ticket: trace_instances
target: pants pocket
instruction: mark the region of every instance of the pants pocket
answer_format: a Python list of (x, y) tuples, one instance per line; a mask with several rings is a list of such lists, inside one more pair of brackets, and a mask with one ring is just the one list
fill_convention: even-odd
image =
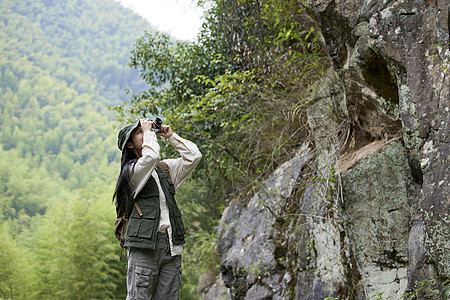
[(157, 272), (153, 271), (152, 269), (139, 267), (134, 267), (134, 273), (131, 277), (133, 282), (130, 283), (128, 294), (130, 296), (126, 299), (151, 299), (152, 296), (155, 290), (158, 278), (157, 276)]
[(148, 287), (150, 286), (151, 278), (152, 271), (149, 269), (145, 269), (140, 267), (136, 267), (135, 285), (139, 287)]

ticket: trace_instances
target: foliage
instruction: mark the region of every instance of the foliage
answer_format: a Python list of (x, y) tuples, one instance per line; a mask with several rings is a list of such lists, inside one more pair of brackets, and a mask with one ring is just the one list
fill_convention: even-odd
[(219, 256), (216, 249), (217, 241), (217, 237), (215, 233), (209, 233), (206, 231), (200, 230), (194, 232), (187, 237), (187, 241), (183, 256), (183, 267), (184, 265), (183, 274), (184, 273), (182, 287), (180, 293), (180, 299), (202, 299), (201, 295), (198, 291), (198, 287), (200, 276), (204, 274), (215, 277), (218, 276), (217, 271), (219, 267)]
[(197, 293), (197, 288), (201, 274), (211, 271), (216, 272), (219, 265), (219, 257), (216, 249), (217, 237), (215, 230), (220, 219), (220, 215), (221, 207), (215, 207), (216, 203), (211, 200), (214, 193), (206, 188), (202, 181), (194, 178), (190, 178), (183, 184), (177, 192), (177, 201), (183, 214), (183, 219), (187, 229), (186, 243), (183, 256), (183, 268), (182, 287), (180, 293), (180, 299), (201, 299), (201, 294)]
[[(412, 291), (408, 291), (402, 296), (398, 299), (435, 299), (439, 295), (441, 295), (442, 299), (447, 299), (450, 295), (450, 280), (444, 281), (440, 287), (436, 283), (434, 280), (423, 280), (417, 283), (416, 288)], [(393, 299), (392, 296), (384, 296), (384, 292), (377, 292), (370, 296), (370, 299), (379, 300), (386, 300)], [(327, 297), (323, 300), (339, 300), (339, 298), (331, 297)]]
[(221, 197), (247, 190), (290, 155), (290, 149), (296, 147), (305, 135), (302, 108), (307, 106), (306, 96), (311, 83), (318, 79), (326, 66), (326, 59), (320, 47), (319, 35), (314, 28), (314, 14), (305, 2), (298, 7), (298, 1), (215, 1), (196, 43), (172, 42), (167, 35), (156, 33), (147, 33), (135, 43), (130, 62), (131, 66), (138, 69), (142, 77), (149, 85), (149, 89), (133, 96), (129, 103), (114, 108), (121, 120), (147, 114), (162, 114), (175, 130), (200, 144), (204, 157), (202, 172), (209, 178), (208, 186), (224, 191)]
[(440, 295), (442, 299), (449, 299), (450, 295), (450, 280), (444, 281), (440, 287), (434, 280), (423, 280), (416, 283), (416, 287), (413, 291), (409, 291), (404, 294), (400, 299), (412, 299), (410, 300), (417, 299), (433, 299)]
[(150, 25), (114, 1), (106, 0), (93, 1), (79, 0), (52, 1), (30, 0), (22, 1), (2, 0), (0, 9), (0, 126), (0, 235), (2, 242), (0, 249), (0, 298), (5, 299), (108, 299), (125, 298), (125, 264), (119, 258), (120, 249), (111, 231), (115, 212), (111, 199), (119, 166), (120, 153), (117, 149), (111, 114), (107, 107), (121, 102), (125, 88), (138, 89), (145, 87), (136, 71), (126, 66), (130, 45), (146, 29), (151, 30)]
[[(106, 164), (119, 161), (119, 154), (114, 147), (115, 138), (111, 133), (111, 115), (106, 108), (110, 104), (119, 103), (125, 87), (139, 88), (137, 73), (126, 68), (127, 53), (131, 43), (141, 32), (144, 22), (127, 29), (118, 26), (116, 22), (132, 17), (121, 12), (119, 4), (108, 1), (100, 1), (90, 4), (86, 2), (71, 0), (60, 2), (29, 0), (18, 4), (14, 1), (2, 1), (0, 29), (1, 44), (0, 73), (0, 142), (4, 150), (16, 149), (19, 157), (33, 160), (34, 167), (41, 166), (48, 172), (62, 177), (71, 188), (85, 187), (93, 180), (87, 174), (94, 174), (88, 170), (99, 168), (99, 161), (106, 157)], [(120, 68), (108, 69), (108, 77), (101, 70), (122, 62)], [(78, 41), (79, 48), (75, 47), (74, 41)], [(114, 19), (110, 12), (116, 10)], [(98, 12), (93, 19), (92, 11)]]
[[(98, 89), (108, 104), (119, 103), (125, 88), (142, 88), (142, 83), (135, 72), (126, 67), (127, 56), (131, 43), (142, 33), (145, 28), (151, 28), (144, 20), (138, 19), (129, 12), (120, 7), (119, 3), (106, 0), (92, 2), (72, 0), (59, 1), (47, 0), (29, 0), (20, 2), (9, 0), (2, 0), (0, 31), (2, 42), (0, 49), (2, 53), (1, 66), (2, 72), (8, 69), (17, 77), (28, 76), (30, 70), (32, 75), (38, 75), (39, 70), (45, 70), (58, 80), (66, 81), (67, 85), (81, 93), (88, 93), (93, 95), (92, 88)], [(15, 85), (6, 84), (11, 87)]]
[[(118, 247), (110, 229), (115, 213), (110, 201), (119, 160), (111, 122), (112, 115), (104, 107), (119, 104), (126, 86), (132, 96), (129, 104), (114, 107), (121, 120), (151, 113), (161, 114), (177, 132), (199, 144), (204, 157), (199, 173), (186, 182), (177, 195), (189, 228), (184, 267), (183, 297), (196, 297), (196, 283), (202, 271), (218, 268), (215, 231), (226, 200), (248, 190), (288, 156), (305, 136), (302, 109), (306, 107), (310, 84), (320, 76), (325, 65), (313, 14), (307, 5), (293, 1), (213, 1), (197, 41), (192, 43), (177, 42), (162, 34), (147, 32), (136, 43), (129, 64), (138, 71), (149, 86), (147, 91), (135, 93), (145, 88), (134, 69), (125, 67), (130, 44), (150, 26), (109, 0), (90, 1), (82, 0), (32, 0), (22, 1), (2, 0), (0, 19), (0, 181), (2, 185), (0, 207), (0, 234), (4, 241), (0, 254), (0, 297), (20, 299), (51, 299), (55, 298), (98, 299), (125, 298), (125, 265), (118, 260)], [(166, 146), (164, 155), (173, 155), (172, 148)]]
[[(2, 55), (0, 59), (0, 152), (1, 159), (0, 182), (3, 187), (1, 194), (3, 200), (0, 210), (0, 219), (26, 219), (38, 213), (43, 214), (49, 202), (67, 199), (68, 190), (82, 188), (92, 188), (92, 184), (98, 176), (109, 182), (113, 181), (120, 155), (115, 146), (115, 136), (111, 134), (111, 113), (106, 109), (109, 104), (119, 103), (125, 87), (138, 88), (143, 86), (136, 72), (126, 67), (127, 53), (132, 42), (148, 25), (142, 21), (131, 22), (127, 28), (120, 27), (117, 23), (134, 17), (117, 4), (106, 0), (93, 2), (69, 0), (61, 2), (29, 0), (19, 3), (9, 0), (4, 0), (1, 7), (0, 38), (0, 51)], [(118, 68), (111, 68), (115, 63)]]
[[(35, 252), (38, 261), (47, 261), (47, 263), (39, 265), (37, 269), (45, 285), (38, 289), (40, 297), (47, 299), (57, 295), (62, 298), (75, 299), (114, 299), (124, 284), (121, 280), (118, 257), (114, 250), (116, 244), (111, 232), (111, 225), (114, 220), (114, 213), (104, 214), (108, 209), (109, 203), (101, 200), (109, 195), (103, 193), (97, 200), (92, 194), (79, 195), (68, 203), (59, 203), (52, 207), (46, 215), (35, 226), (35, 232), (27, 242), (32, 245), (37, 245)], [(89, 234), (86, 234), (86, 228), (89, 228)]]
[[(56, 296), (69, 299), (115, 299), (117, 295), (125, 295), (125, 280), (121, 275), (125, 267), (118, 259), (118, 254), (114, 249), (117, 245), (116, 241), (111, 232), (111, 225), (114, 220), (114, 212), (108, 209), (111, 205), (103, 200), (110, 194), (102, 194), (92, 195), (84, 193), (73, 197), (68, 203), (59, 202), (54, 204), (45, 215), (32, 218), (29, 229), (17, 234), (14, 240), (9, 234), (8, 222), (3, 224), (0, 233), (3, 240), (0, 258), (0, 277), (3, 283), (0, 287), (0, 292), (4, 297), (22, 299), (52, 299)], [(89, 228), (87, 235), (85, 229)]]
[(4, 223), (0, 225), (0, 238), (2, 242), (0, 245), (0, 297), (3, 299), (12, 299), (16, 298), (21, 299), (27, 299), (27, 296), (33, 295), (35, 293), (34, 286), (29, 283), (34, 282), (36, 278), (33, 278), (33, 273), (32, 271), (33, 263), (28, 260), (31, 254), (29, 250), (19, 246), (9, 233), (8, 224)]
[(14, 149), (6, 151), (0, 149), (0, 185), (3, 187), (0, 191), (0, 196), (2, 200), (0, 207), (0, 216), (1, 220), (13, 219), (10, 225), (12, 232), (19, 232), (29, 227), (30, 218), (36, 214), (43, 214), (48, 204), (58, 201), (67, 201), (70, 195), (69, 190), (64, 187), (64, 182), (61, 178), (51, 175), (43, 166), (37, 166), (33, 160), (21, 158), (19, 153)]
[[(196, 224), (192, 230), (191, 242), (195, 243), (194, 248), (187, 248), (184, 264), (185, 269), (191, 279), (197, 279), (192, 270), (199, 271), (195, 258), (202, 255), (199, 249), (212, 239), (198, 239), (202, 237), (212, 237), (223, 208), (230, 199), (251, 194), (260, 181), (282, 162), (291, 157), (293, 150), (307, 138), (305, 111), (309, 104), (308, 99), (312, 84), (319, 79), (328, 66), (327, 61), (316, 26), (315, 14), (306, 2), (265, 0), (260, 1), (234, 0), (217, 0), (208, 2), (209, 9), (201, 32), (195, 42), (174, 41), (166, 34), (146, 32), (134, 45), (130, 59), (130, 66), (137, 69), (148, 85), (148, 89), (139, 93), (131, 93), (130, 102), (112, 108), (120, 122), (130, 121), (144, 115), (150, 116), (159, 115), (180, 135), (195, 142), (203, 154), (203, 160), (194, 177), (189, 183), (199, 188), (192, 195), (192, 202), (183, 204), (189, 224)], [(194, 283), (182, 286), (182, 295), (194, 294)], [(172, 149), (164, 147), (163, 152), (166, 156), (173, 155)], [(216, 269), (216, 264), (211, 262), (209, 269)], [(196, 204), (201, 211), (194, 213)], [(209, 251), (208, 256), (214, 257), (214, 253)], [(209, 220), (201, 216), (210, 216)]]
[(435, 61), (439, 67), (439, 70), (434, 71), (433, 73), (440, 71), (444, 73), (448, 73), (450, 66), (450, 46), (449, 48), (450, 43), (441, 43), (443, 42), (433, 45), (436, 49), (436, 53), (433, 55), (427, 57), (427, 59)]

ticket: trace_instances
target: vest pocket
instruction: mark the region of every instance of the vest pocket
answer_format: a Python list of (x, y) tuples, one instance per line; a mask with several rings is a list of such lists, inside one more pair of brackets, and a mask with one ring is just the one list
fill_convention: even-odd
[(154, 209), (150, 210), (143, 209), (143, 218), (142, 216), (139, 232), (139, 237), (148, 238), (152, 238), (153, 232), (154, 232), (157, 213), (157, 208), (152, 208)]
[(156, 208), (152, 210), (147, 210), (142, 207), (141, 208), (143, 212), (143, 217), (140, 217), (138, 213), (134, 210), (131, 216), (127, 233), (127, 235), (133, 237), (152, 238), (155, 227), (157, 212)]
[(140, 224), (140, 220), (132, 217), (129, 221), (126, 233), (127, 236), (133, 237), (137, 236), (137, 235), (139, 231)]

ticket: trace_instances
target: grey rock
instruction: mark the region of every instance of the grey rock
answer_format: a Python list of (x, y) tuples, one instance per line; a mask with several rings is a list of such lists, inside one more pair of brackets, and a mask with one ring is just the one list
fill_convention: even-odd
[[(443, 299), (443, 284), (450, 276), (450, 182), (449, 177), (450, 71), (444, 72), (441, 67), (450, 60), (450, 50), (441, 46), (449, 42), (449, 4), (447, 0), (428, 1), (418, 0), (384, 1), (372, 0), (311, 0), (317, 15), (332, 67), (314, 89), (314, 104), (306, 111), (312, 139), (299, 150), (298, 155), (278, 168), (274, 174), (263, 183), (259, 192), (249, 201), (239, 199), (225, 209), (218, 231), (222, 278), (230, 299), (323, 299), (328, 296), (343, 299), (368, 299), (379, 293), (397, 300), (406, 292), (413, 292), (422, 280), (434, 280), (417, 294), (418, 299)], [(337, 109), (338, 120), (328, 114), (330, 105)], [(440, 290), (436, 296), (429, 293), (432, 289)], [(306, 174), (305, 165), (314, 174)]]

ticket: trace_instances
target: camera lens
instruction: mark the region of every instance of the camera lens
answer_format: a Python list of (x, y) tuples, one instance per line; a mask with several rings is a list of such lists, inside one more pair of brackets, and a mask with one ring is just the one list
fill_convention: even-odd
[(158, 117), (156, 117), (154, 121), (153, 121), (156, 127), (159, 128), (162, 124), (162, 120)]
[(154, 128), (152, 128), (152, 131), (155, 132), (160, 132), (162, 123), (162, 119), (161, 119), (158, 117), (157, 117), (153, 120)]

